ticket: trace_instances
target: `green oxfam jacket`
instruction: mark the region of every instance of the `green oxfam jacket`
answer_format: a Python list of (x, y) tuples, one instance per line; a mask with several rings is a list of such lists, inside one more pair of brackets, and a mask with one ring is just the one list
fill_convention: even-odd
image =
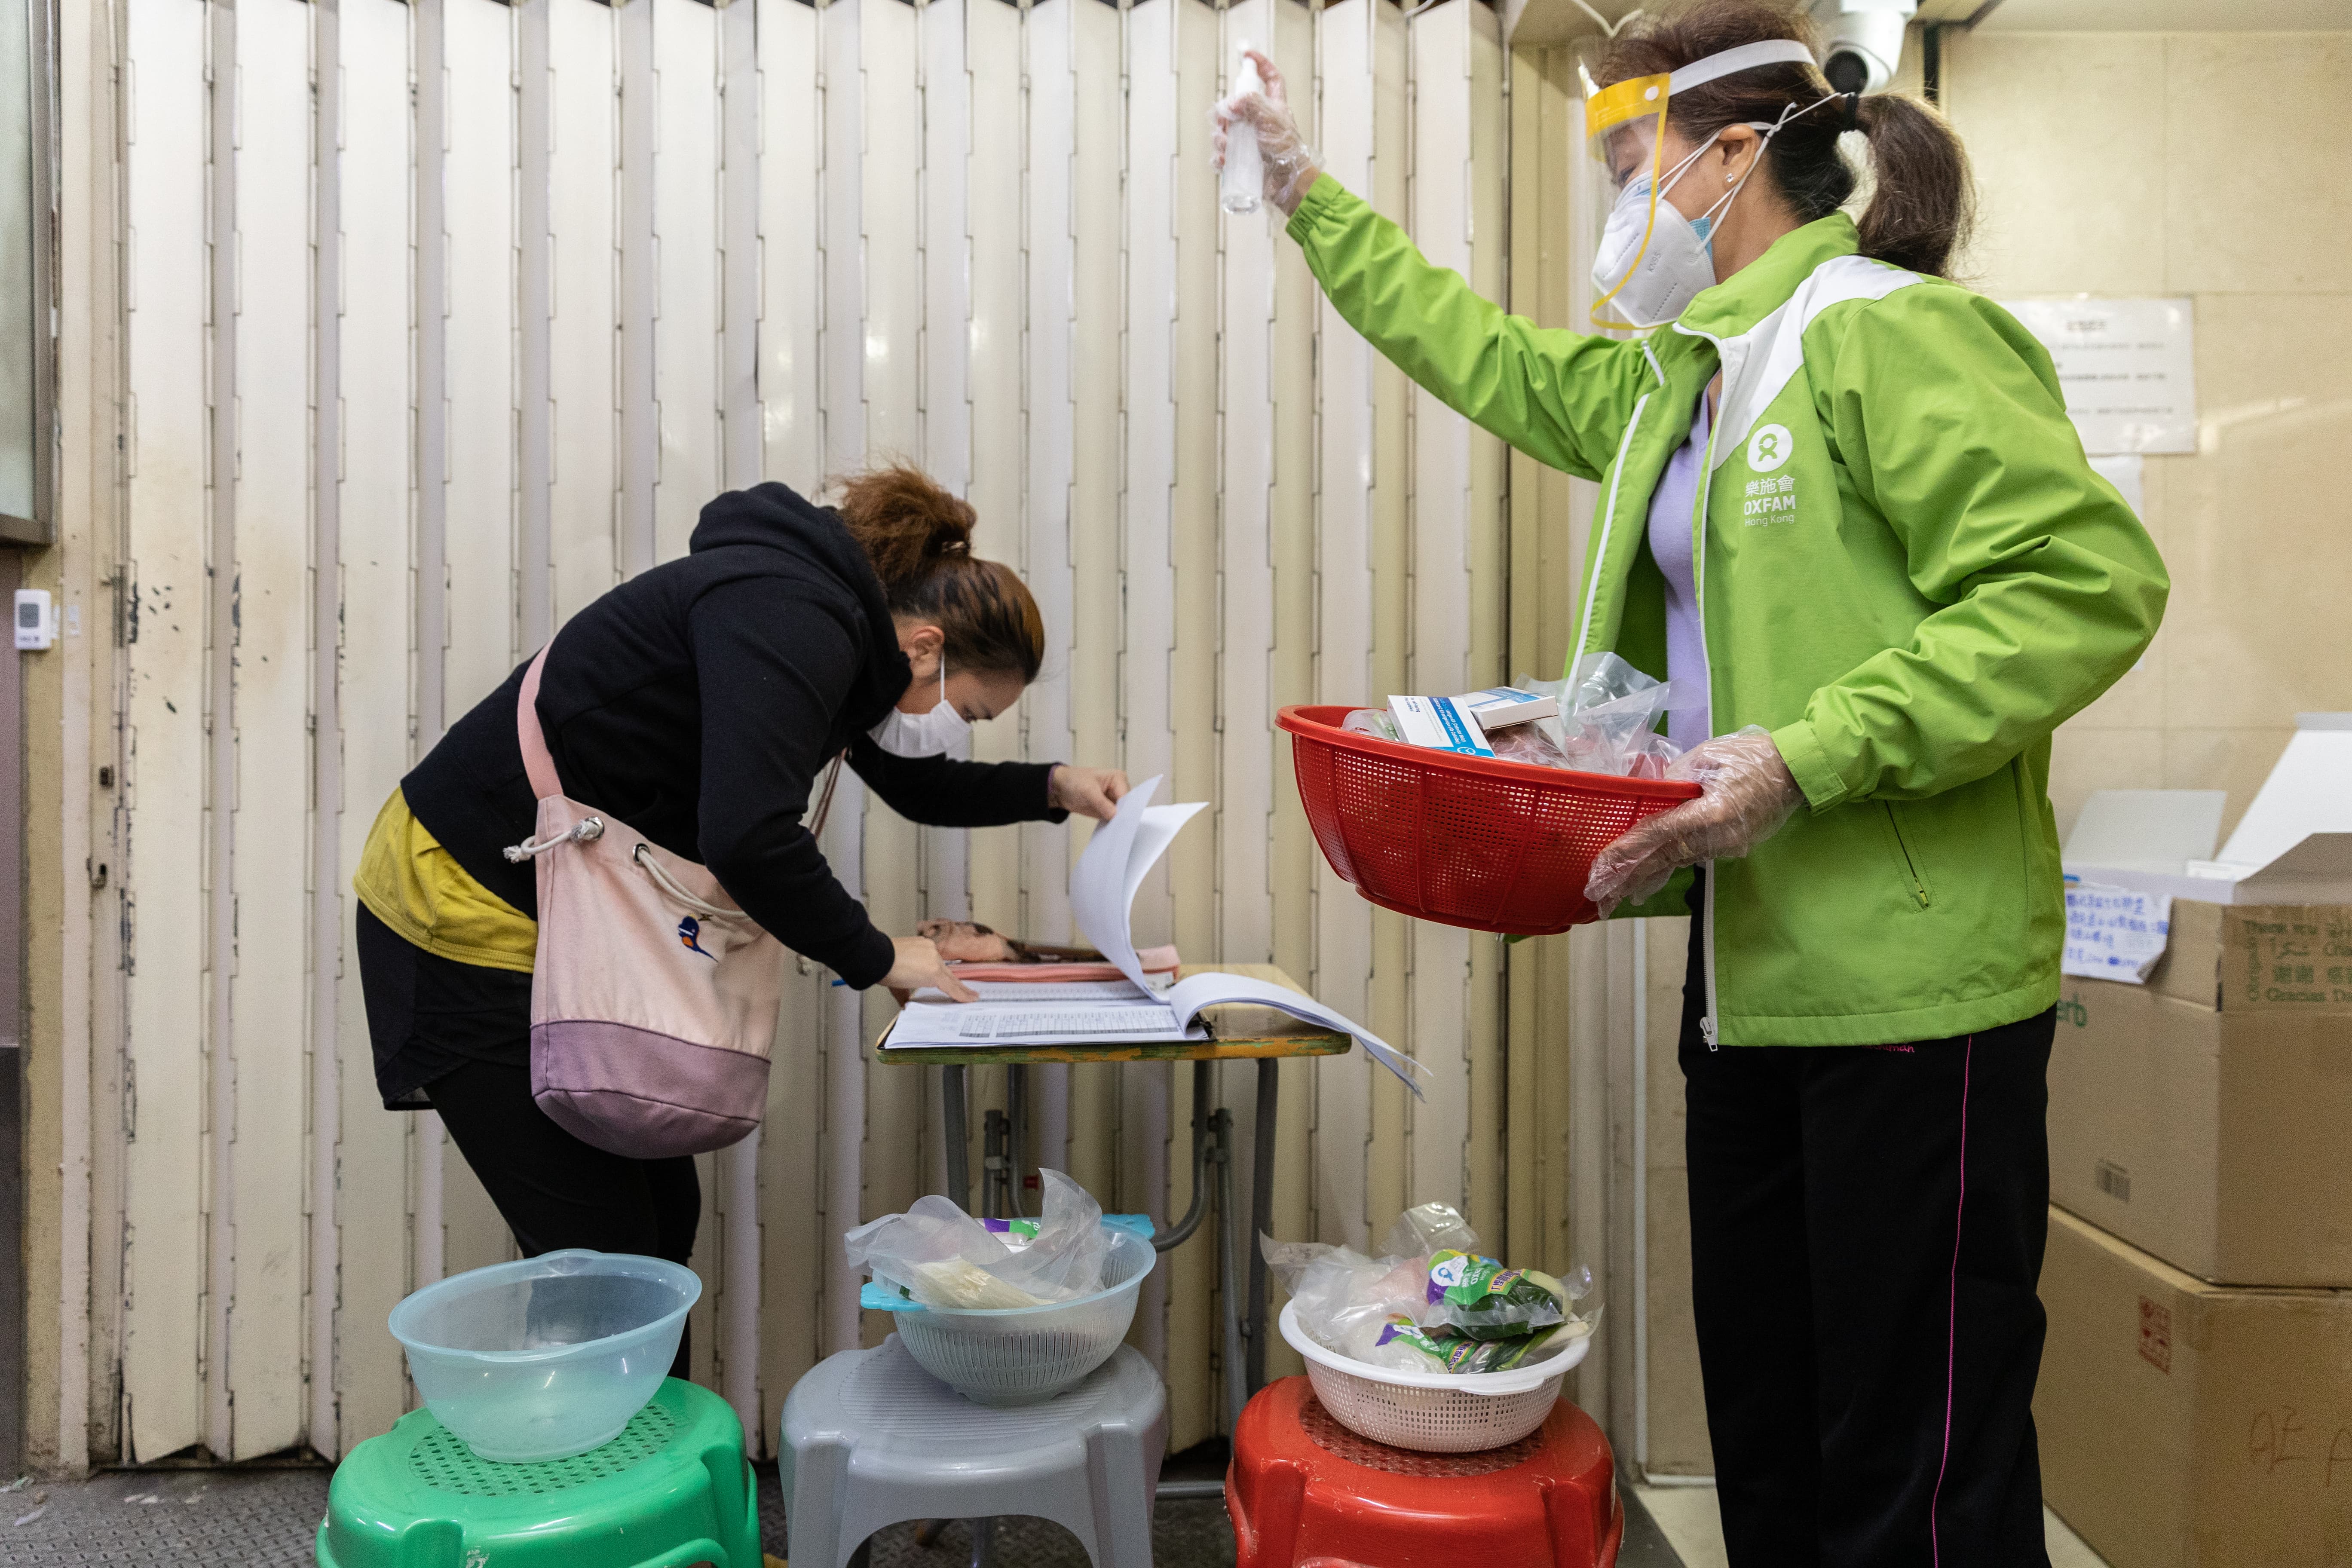
[[(1538, 328), (1476, 296), (1457, 274), (1431, 265), (1398, 228), (1325, 175), (1287, 226), (1337, 309), (1380, 350), (1448, 405), (1536, 459), (1601, 484), (1586, 579), (1578, 591), (1576, 654), (1612, 649), (1654, 674), (1664, 667), (1663, 579), (1645, 544), (1650, 498), (1718, 367), (1725, 383), (1693, 521), (1714, 733), (1767, 728), (1811, 806), (1745, 859), (1715, 864), (1702, 916), (1711, 1045), (1864, 1045), (1956, 1037), (2031, 1016), (2055, 1003), (2063, 914), (2058, 844), (2046, 791), (2051, 731), (2131, 668), (2158, 626), (2169, 583), (2154, 544), (2115, 489), (2088, 468), (2045, 351), (2000, 307), (1960, 287), (1857, 257), (1853, 225), (1838, 214), (1792, 231), (1738, 275), (1698, 295), (1674, 327), (1629, 342)], [(1665, 896), (1635, 912), (1678, 912), (1680, 880)]]

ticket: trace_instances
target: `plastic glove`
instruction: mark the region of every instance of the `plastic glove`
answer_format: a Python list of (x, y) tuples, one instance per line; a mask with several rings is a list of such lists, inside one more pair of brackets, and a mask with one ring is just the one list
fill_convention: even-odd
[(1768, 733), (1752, 726), (1735, 734), (1708, 741), (1681, 756), (1665, 771), (1667, 779), (1697, 782), (1703, 795), (1642, 822), (1600, 851), (1588, 879), (1586, 895), (1605, 917), (1622, 900), (1640, 903), (1661, 890), (1675, 869), (1709, 860), (1742, 858), (1782, 826), (1805, 798)]
[(1264, 92), (1239, 94), (1216, 103), (1212, 109), (1213, 166), (1223, 172), (1229, 129), (1240, 121), (1255, 129), (1259, 143), (1264, 172), (1264, 198), (1288, 216), (1321, 172), (1317, 156), (1307, 145), (1288, 104), (1284, 79), (1268, 57), (1254, 48), (1245, 52), (1256, 64)]

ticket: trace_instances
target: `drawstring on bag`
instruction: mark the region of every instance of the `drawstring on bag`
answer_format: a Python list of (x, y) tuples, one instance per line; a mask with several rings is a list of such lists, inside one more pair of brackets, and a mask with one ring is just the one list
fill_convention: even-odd
[(566, 832), (543, 840), (528, 838), (520, 844), (505, 847), (501, 852), (508, 862), (519, 864), (546, 852), (565, 843), (592, 841), (603, 836), (605, 825), (600, 817), (591, 816), (582, 820)]

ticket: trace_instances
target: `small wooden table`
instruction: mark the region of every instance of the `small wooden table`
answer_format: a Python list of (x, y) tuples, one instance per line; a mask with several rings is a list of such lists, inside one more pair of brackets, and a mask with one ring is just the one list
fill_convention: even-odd
[[(1353, 1040), (1263, 1005), (1237, 1004), (1208, 1008), (1202, 1016), (1213, 1037), (1206, 1040), (1157, 1040), (1099, 1045), (1028, 1045), (997, 1042), (986, 1046), (886, 1049), (877, 1038), (874, 1058), (884, 1064), (935, 1066), (942, 1069), (941, 1100), (947, 1155), (948, 1198), (970, 1212), (965, 1069), (976, 1066), (1003, 1065), (1011, 1069), (1008, 1096), (1017, 1103), (1025, 1100), (1025, 1068), (1030, 1065), (1112, 1063), (1150, 1060), (1189, 1061), (1193, 1064), (1192, 1200), (1187, 1217), (1155, 1238), (1154, 1247), (1164, 1252), (1192, 1237), (1206, 1211), (1204, 1170), (1211, 1140), (1210, 1066), (1214, 1061), (1249, 1059), (1258, 1063), (1253, 1131), (1255, 1154), (1246, 1319), (1240, 1330), (1244, 1342), (1247, 1395), (1264, 1385), (1266, 1347), (1266, 1264), (1254, 1237), (1271, 1231), (1279, 1062), (1286, 1058), (1339, 1055), (1352, 1048)], [(1274, 964), (1182, 965), (1180, 979), (1204, 973), (1226, 973), (1267, 981), (1305, 994), (1304, 989)], [(1014, 1190), (1022, 1175), (1018, 1150), (1022, 1129), (1016, 1123), (1011, 1142)]]

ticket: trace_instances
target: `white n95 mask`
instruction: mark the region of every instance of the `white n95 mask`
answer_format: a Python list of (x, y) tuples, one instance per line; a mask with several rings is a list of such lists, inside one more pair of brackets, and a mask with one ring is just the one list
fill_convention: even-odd
[(1675, 321), (1696, 295), (1717, 281), (1707, 235), (1728, 196), (1712, 212), (1694, 220), (1686, 217), (1663, 197), (1706, 147), (1702, 146), (1675, 170), (1653, 197), (1649, 175), (1630, 181), (1615, 201), (1598, 247), (1592, 271), (1594, 286), (1627, 324), (1646, 329)]
[(867, 733), (883, 751), (896, 756), (911, 759), (947, 754), (970, 737), (971, 725), (947, 699), (943, 657), (940, 666), (940, 700), (932, 709), (922, 714), (909, 714), (894, 707)]

